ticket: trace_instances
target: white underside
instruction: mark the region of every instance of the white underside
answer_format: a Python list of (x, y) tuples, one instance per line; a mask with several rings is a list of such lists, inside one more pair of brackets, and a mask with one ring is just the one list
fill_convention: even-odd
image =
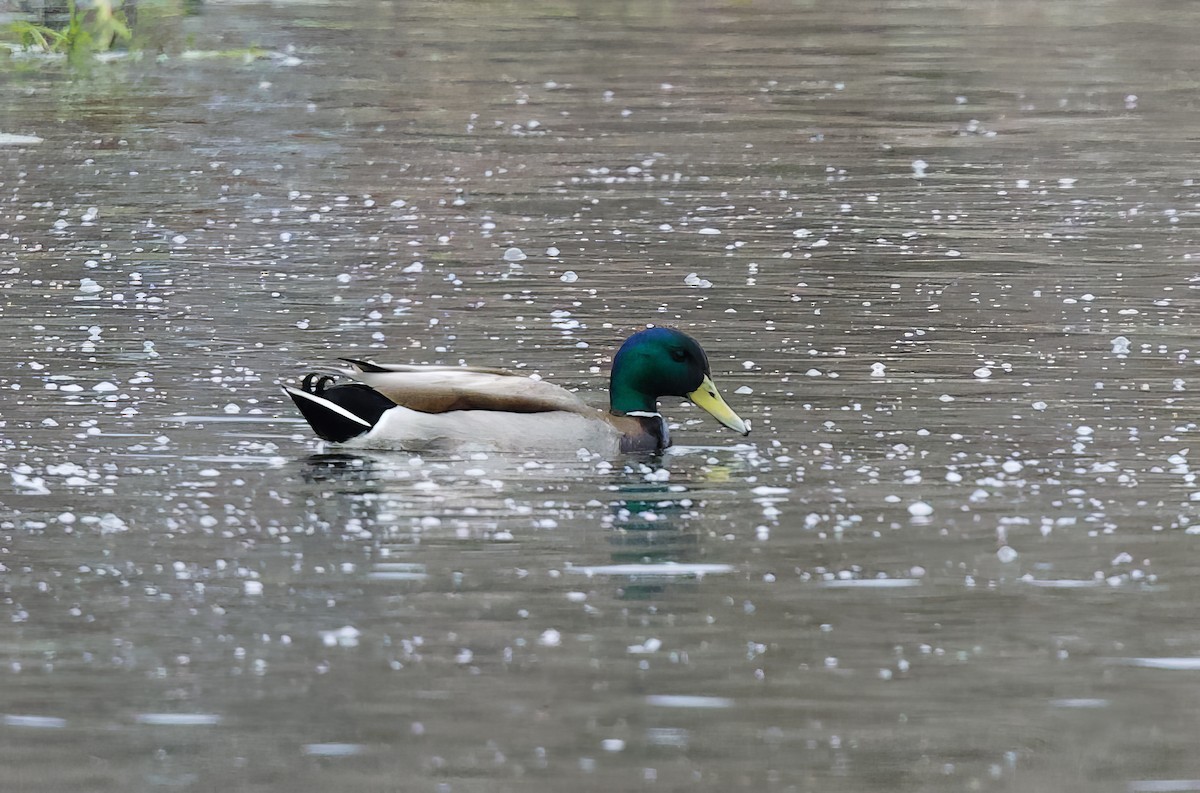
[(457, 451), (493, 451), (571, 453), (583, 449), (604, 455), (613, 455), (619, 451), (621, 435), (617, 429), (600, 418), (599, 414), (594, 418), (564, 411), (532, 413), (514, 413), (490, 410), (459, 410), (441, 414), (419, 412), (398, 405), (386, 411), (371, 430), (346, 442), (346, 447), (411, 450), (442, 449)]

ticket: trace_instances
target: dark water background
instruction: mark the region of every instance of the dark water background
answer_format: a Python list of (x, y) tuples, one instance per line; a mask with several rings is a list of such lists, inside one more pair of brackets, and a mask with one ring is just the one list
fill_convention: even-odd
[[(208, 2), (159, 20), (146, 56), (77, 71), (18, 55), (0, 64), (0, 132), (44, 139), (0, 146), (0, 760), (0, 789), (19, 791), (732, 791), (1200, 791), (1200, 642), (1195, 424), (1198, 219), (1196, 5), (1176, 2), (353, 2)], [(664, 457), (587, 460), (337, 455), (315, 443), (277, 387), (338, 356), (521, 367), (602, 398), (609, 354), (645, 322), (677, 324), (705, 342), (718, 384), (756, 431), (744, 442), (692, 408), (664, 403), (680, 447)]]

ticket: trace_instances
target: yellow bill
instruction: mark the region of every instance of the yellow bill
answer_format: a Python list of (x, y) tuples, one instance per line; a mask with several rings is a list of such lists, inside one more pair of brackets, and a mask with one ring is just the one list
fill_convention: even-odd
[(749, 434), (750, 430), (749, 424), (739, 417), (727, 404), (718, 392), (716, 387), (710, 377), (706, 375), (699, 388), (687, 395), (689, 400), (710, 414), (724, 425), (744, 435)]

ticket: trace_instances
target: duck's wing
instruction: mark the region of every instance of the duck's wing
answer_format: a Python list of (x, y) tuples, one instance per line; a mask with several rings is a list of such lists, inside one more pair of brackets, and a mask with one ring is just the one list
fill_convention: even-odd
[(450, 371), (459, 372), (475, 372), (516, 376), (524, 376), (503, 368), (481, 367), (470, 367), (447, 365), (410, 364), (382, 364), (343, 357), (338, 359), (348, 364), (350, 373), (417, 372)]
[(597, 412), (573, 393), (553, 384), (503, 370), (444, 366), (404, 365), (385, 366), (349, 360), (353, 368), (343, 370), (343, 374), (369, 386), (401, 406), (425, 413), (442, 413), (461, 410), (479, 410), (518, 413), (538, 413), (556, 411), (593, 415)]

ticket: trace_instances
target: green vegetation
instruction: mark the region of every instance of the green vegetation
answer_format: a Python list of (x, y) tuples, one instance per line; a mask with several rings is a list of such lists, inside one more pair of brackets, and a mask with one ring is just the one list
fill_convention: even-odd
[(222, 50), (185, 50), (178, 56), (185, 60), (202, 60), (225, 59), (241, 60), (247, 62), (264, 58), (270, 55), (270, 51), (257, 47)]
[(65, 27), (58, 29), (42, 24), (23, 20), (11, 23), (8, 29), (22, 49), (39, 51), (49, 54), (64, 54), (73, 62), (78, 62), (95, 53), (107, 51), (119, 43), (129, 42), (132, 37), (123, 9), (123, 0), (95, 0), (88, 9), (80, 9), (74, 0), (68, 0), (68, 15)]
[(177, 57), (187, 60), (214, 59), (233, 59), (248, 62), (273, 56), (270, 51), (254, 46), (216, 50), (195, 49), (191, 40), (180, 36), (180, 20), (197, 12), (197, 0), (56, 0), (67, 4), (60, 13), (51, 16), (60, 22), (27, 19), (0, 26), (0, 56), (9, 53), (28, 56), (0, 63), (21, 70), (36, 70), (49, 61), (66, 59), (77, 72), (90, 71), (90, 66), (98, 60), (110, 60), (121, 55), (102, 57), (114, 49), (140, 56), (150, 53), (160, 58)]

